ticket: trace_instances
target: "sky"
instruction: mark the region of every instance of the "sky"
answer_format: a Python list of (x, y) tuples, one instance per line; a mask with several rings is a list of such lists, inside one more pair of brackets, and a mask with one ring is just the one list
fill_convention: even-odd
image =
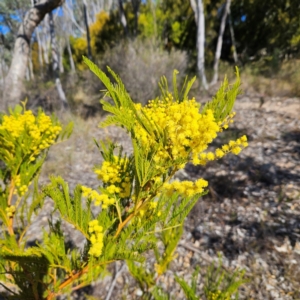
[[(0, 25), (0, 34), (4, 34), (2, 35), (6, 34), (9, 30), (10, 29), (6, 26)], [(0, 23), (3, 19), (1, 15), (0, 14)]]
[[(5, 26), (7, 25), (0, 24), (0, 33), (1, 34), (5, 35), (5, 34), (9, 32), (9, 27)], [(60, 6), (59, 8), (58, 8), (54, 10), (53, 9), (53, 13), (56, 13), (57, 10), (59, 10), (59, 13), (57, 14), (61, 15), (63, 12), (63, 11)], [(18, 16), (14, 15), (11, 15), (11, 18), (17, 20), (17, 21), (20, 20)], [(0, 23), (3, 21), (3, 18), (0, 13)]]

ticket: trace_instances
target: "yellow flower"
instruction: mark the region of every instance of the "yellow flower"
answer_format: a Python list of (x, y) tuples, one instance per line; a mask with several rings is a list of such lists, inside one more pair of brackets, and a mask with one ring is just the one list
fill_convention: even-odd
[(99, 225), (99, 224), (98, 220), (93, 220), (89, 222), (89, 233), (91, 233), (90, 238), (91, 246), (89, 252), (90, 255), (93, 256), (98, 257), (102, 254), (103, 244), (103, 240), (104, 236), (103, 231), (103, 227)]
[(106, 189), (108, 194), (116, 194), (122, 198), (127, 198), (130, 196), (131, 186), (129, 174), (127, 171), (129, 160), (124, 158), (118, 159), (120, 158), (114, 155), (114, 162), (104, 161), (101, 168), (97, 168), (93, 171), (98, 175), (98, 179), (102, 180), (107, 185)]
[[(15, 113), (11, 115), (7, 115), (3, 116), (2, 124), (0, 126), (0, 134), (2, 130), (10, 135), (10, 139), (13, 145), (17, 145), (27, 154), (29, 154), (29, 161), (33, 162), (38, 154), (41, 152), (36, 150), (38, 149), (43, 150), (54, 144), (57, 136), (61, 130), (61, 126), (56, 124), (52, 121), (50, 117), (46, 115), (42, 112), (39, 112), (37, 116), (33, 115), (32, 111), (28, 110), (27, 112), (26, 110), (22, 113)], [(16, 150), (17, 149), (13, 149), (11, 153), (14, 155)], [(18, 143), (19, 138), (22, 138), (22, 143)], [(30, 143), (29, 145), (24, 142), (25, 140)]]

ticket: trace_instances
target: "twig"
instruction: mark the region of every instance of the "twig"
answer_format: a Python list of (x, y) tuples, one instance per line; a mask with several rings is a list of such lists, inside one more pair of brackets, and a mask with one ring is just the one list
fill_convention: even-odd
[(181, 242), (177, 245), (180, 246), (196, 253), (200, 254), (202, 258), (210, 263), (211, 263), (215, 260), (211, 258), (204, 252), (199, 250), (199, 249), (192, 245), (184, 243), (185, 242)]
[(105, 299), (105, 300), (109, 300), (110, 298), (116, 283), (117, 279), (123, 271), (125, 266), (127, 265), (124, 262), (123, 264), (118, 271), (117, 263), (116, 261), (115, 266), (115, 275), (112, 281), (107, 295)]
[[(210, 263), (214, 263), (217, 262), (217, 259), (212, 258), (204, 252), (200, 250), (194, 246), (189, 244), (187, 244), (183, 241), (179, 243), (178, 246), (180, 246), (196, 253), (200, 254), (202, 259)], [(226, 271), (230, 271), (230, 268), (226, 267), (223, 265), (221, 265), (221, 268)], [(248, 272), (245, 273), (245, 274), (250, 277), (251, 277), (251, 274)]]
[(0, 284), (2, 287), (16, 296), (19, 295), (13, 291), (6, 286), (0, 282)]

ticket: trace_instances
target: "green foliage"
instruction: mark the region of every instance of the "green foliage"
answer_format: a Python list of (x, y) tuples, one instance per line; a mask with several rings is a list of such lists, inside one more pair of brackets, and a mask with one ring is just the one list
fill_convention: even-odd
[[(86, 286), (94, 280), (107, 274), (107, 265), (118, 260), (126, 261), (132, 276), (136, 279), (144, 293), (145, 298), (168, 299), (162, 290), (155, 286), (157, 278), (165, 272), (176, 255), (176, 248), (183, 232), (183, 223), (188, 214), (200, 197), (207, 193), (207, 183), (203, 178), (196, 181), (172, 182), (173, 175), (188, 162), (194, 160), (189, 142), (202, 143), (206, 135), (211, 134), (206, 143), (199, 151), (203, 152), (223, 126), (231, 112), (235, 97), (239, 91), (239, 79), (230, 89), (226, 80), (214, 99), (204, 107), (204, 112), (199, 112), (199, 105), (188, 99), (188, 93), (194, 80), (186, 80), (180, 90), (177, 86), (176, 70), (173, 77), (173, 95), (169, 90), (166, 78), (162, 78), (160, 85), (162, 95), (143, 108), (134, 103), (118, 75), (108, 68), (109, 74), (115, 83), (93, 63), (84, 57), (85, 63), (98, 77), (106, 87), (105, 95), (113, 100), (101, 100), (104, 109), (112, 114), (102, 124), (102, 126), (114, 125), (123, 127), (132, 139), (133, 155), (124, 154), (122, 148), (113, 143), (96, 142), (104, 162), (99, 166), (95, 166), (94, 171), (102, 182), (97, 190), (78, 184), (71, 193), (67, 183), (60, 177), (51, 177), (50, 182), (40, 193), (35, 179), (33, 197), (30, 203), (27, 187), (36, 176), (44, 161), (47, 150), (55, 141), (59, 132), (61, 139), (68, 138), (72, 130), (72, 124), (62, 130), (54, 118), (50, 120), (41, 110), (36, 117), (24, 108), (18, 106), (7, 116), (2, 117), (0, 125), (0, 137), (4, 146), (0, 153), (0, 158), (4, 165), (0, 174), (6, 188), (1, 190), (1, 214), (3, 225), (0, 242), (0, 269), (5, 275), (0, 278), (6, 283), (13, 284), (18, 292), (10, 291), (9, 298), (40, 299), (53, 299), (62, 294)], [(172, 141), (170, 126), (163, 127), (159, 120), (155, 121), (150, 113), (152, 108), (158, 106), (179, 110), (175, 116), (180, 127), (190, 125), (180, 113), (181, 104), (193, 110), (199, 121), (199, 126), (204, 126), (204, 137), (193, 140), (193, 136), (190, 132), (182, 147), (178, 141)], [(29, 246), (26, 242), (26, 232), (31, 223), (31, 216), (39, 211), (46, 196), (50, 197), (55, 204), (49, 220), (49, 229), (44, 229), (42, 239)], [(62, 229), (62, 221), (69, 224), (82, 235), (85, 247), (81, 250), (71, 247)], [(195, 291), (195, 280), (191, 288), (181, 280), (177, 279), (184, 291), (190, 295)], [(178, 146), (183, 155), (176, 158), (171, 151)], [(226, 277), (222, 274), (214, 287), (218, 288)], [(227, 285), (226, 295), (236, 290), (232, 285)], [(149, 253), (156, 259), (154, 263), (148, 262)], [(92, 208), (101, 205), (100, 211), (96, 214)], [(59, 219), (54, 222), (53, 213), (59, 213)], [(171, 114), (170, 124), (176, 125)], [(236, 286), (241, 283), (233, 280)]]
[(204, 286), (204, 293), (207, 299), (211, 300), (215, 299), (220, 300), (227, 300), (231, 299), (231, 296), (234, 295), (235, 299), (239, 299), (238, 294), (238, 288), (248, 282), (245, 278), (245, 271), (241, 270), (237, 270), (232, 273), (230, 273), (223, 269), (222, 268), (221, 257), (218, 265), (212, 264), (208, 269), (206, 275), (206, 282)]
[(205, 277), (204, 290), (204, 294), (197, 289), (197, 278), (200, 272), (200, 268), (198, 266), (193, 273), (191, 283), (189, 284), (183, 279), (175, 275), (175, 280), (180, 286), (183, 290), (187, 299), (195, 300), (200, 299), (204, 296), (208, 300), (231, 300), (233, 295), (238, 300), (238, 288), (247, 282), (245, 278), (245, 272), (242, 270), (237, 270), (232, 274), (222, 267), (221, 257), (217, 266), (213, 262), (208, 268)]
[(81, 186), (79, 185), (75, 188), (74, 193), (74, 197), (70, 197), (68, 185), (64, 181), (61, 177), (51, 177), (51, 184), (46, 187), (43, 192), (48, 196), (55, 200), (55, 208), (58, 209), (60, 214), (63, 219), (74, 226), (78, 230), (86, 237), (88, 237), (88, 224), (91, 219), (91, 209), (89, 200), (87, 203), (87, 208), (83, 210), (81, 198)]
[(272, 58), (276, 55), (275, 50), (279, 51), (280, 60), (284, 59), (284, 54), (299, 53), (299, 44), (298, 40), (299, 32), (299, 17), (298, 13), (299, 9), (299, 2), (294, 0), (290, 1), (286, 1), (274, 0), (265, 2), (261, 2), (256, 0), (246, 0), (239, 3), (234, 1), (231, 9), (234, 22), (236, 38), (239, 41), (238, 52), (245, 51), (245, 59), (253, 55), (257, 59), (266, 55)]
[(194, 300), (198, 300), (199, 298), (196, 293), (197, 293), (197, 278), (200, 271), (200, 269), (198, 268), (196, 268), (192, 276), (192, 281), (190, 286), (186, 281), (185, 281), (177, 276), (175, 276), (175, 278), (176, 282), (180, 285), (184, 292), (188, 300), (189, 299)]
[(238, 69), (236, 67), (236, 75), (237, 79), (235, 83), (230, 88), (228, 81), (229, 80), (225, 77), (224, 81), (212, 101), (206, 103), (204, 107), (202, 112), (204, 112), (208, 110), (209, 109), (213, 110), (214, 114), (215, 117), (217, 121), (221, 121), (223, 120), (229, 115), (233, 108), (233, 106), (235, 102), (236, 97), (241, 93), (240, 86), (240, 77)]
[(178, 0), (167, 1), (159, 1), (155, 2), (151, 1), (147, 1), (145, 4), (141, 5), (141, 11), (139, 17), (139, 30), (141, 38), (153, 38), (160, 39), (165, 47), (170, 51), (173, 47), (181, 49), (188, 49), (186, 48), (194, 49), (195, 45), (194, 41), (196, 34), (196, 25), (194, 21), (194, 14), (188, 1)]

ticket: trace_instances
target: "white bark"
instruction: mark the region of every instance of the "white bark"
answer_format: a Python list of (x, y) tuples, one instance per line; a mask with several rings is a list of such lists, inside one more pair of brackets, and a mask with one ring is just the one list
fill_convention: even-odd
[(217, 83), (218, 79), (218, 72), (219, 62), (221, 55), (222, 46), (223, 42), (223, 37), (226, 25), (226, 20), (229, 12), (231, 1), (232, 0), (226, 0), (226, 4), (225, 5), (223, 14), (220, 27), (215, 55), (214, 64), (213, 68), (214, 72), (213, 78), (211, 82), (211, 85), (213, 85)]
[(110, 11), (112, 9), (113, 5), (113, 0), (108, 0), (107, 3), (107, 5), (105, 7), (107, 11)]
[(70, 18), (72, 22), (77, 28), (81, 33), (82, 34), (86, 34), (86, 32), (84, 28), (80, 26), (78, 22), (76, 20), (74, 16), (73, 9), (72, 9), (67, 5), (65, 5), (66, 10), (67, 14), (66, 15)]
[(26, 68), (26, 73), (25, 77), (26, 81), (30, 81), (30, 78), (29, 67)]
[(195, 17), (195, 21), (198, 27), (198, 18), (197, 3), (194, 1), (196, 0), (190, 0), (191, 7), (194, 13)]
[(36, 33), (38, 48), (38, 53), (39, 65), (41, 72), (43, 69), (43, 60), (42, 45), (40, 36), (40, 32), (37, 30), (36, 29)]
[(70, 65), (71, 69), (71, 70), (74, 74), (76, 70), (75, 69), (75, 64), (73, 59), (72, 52), (70, 44), (69, 37), (66, 38), (67, 42), (67, 49), (69, 56)]
[(203, 4), (202, 0), (197, 0), (196, 11), (197, 13), (195, 18), (198, 22), (197, 23), (197, 55), (197, 67), (199, 75), (203, 86), (207, 91), (208, 87), (206, 76), (205, 73), (205, 20)]
[(41, 42), (44, 61), (46, 65), (46, 69), (48, 70), (49, 62), (50, 44), (49, 33), (49, 17), (48, 13), (45, 17), (44, 21), (42, 24), (42, 35)]
[(59, 71), (60, 73), (64, 73), (63, 58), (63, 54), (64, 46), (63, 41), (64, 40), (60, 39), (59, 44)]
[(30, 80), (34, 80), (35, 79), (33, 69), (32, 56), (31, 52), (30, 54), (28, 68), (29, 66), (28, 70), (29, 69)]
[(63, 0), (41, 0), (35, 6), (28, 10), (19, 28), (17, 37), (15, 43), (13, 54), (13, 57), (9, 72), (6, 78), (5, 83), (4, 99), (0, 105), (0, 109), (7, 108), (8, 105), (13, 106), (23, 99), (21, 98), (22, 94), (23, 86), (22, 82), (26, 73), (26, 69), (28, 64), (28, 59), (30, 48), (30, 41), (34, 30), (43, 19), (46, 14), (56, 8), (62, 4)]
[(68, 106), (67, 100), (59, 78), (59, 59), (58, 48), (55, 33), (55, 29), (54, 25), (52, 12), (50, 12), (49, 15), (49, 26), (50, 30), (51, 46), (52, 67), (52, 68), (55, 79), (56, 86), (59, 98), (61, 102), (62, 106), (62, 108), (67, 108)]
[(128, 35), (128, 30), (127, 21), (123, 5), (123, 1), (122, 0), (118, 0), (119, 6), (119, 10), (120, 20), (121, 24), (124, 29), (125, 36), (127, 37)]
[(4, 82), (4, 73), (3, 69), (4, 70), (3, 66), (3, 62), (1, 59), (0, 64), (0, 73), (1, 71), (0, 78), (0, 86), (2, 87), (1, 90), (3, 90)]

